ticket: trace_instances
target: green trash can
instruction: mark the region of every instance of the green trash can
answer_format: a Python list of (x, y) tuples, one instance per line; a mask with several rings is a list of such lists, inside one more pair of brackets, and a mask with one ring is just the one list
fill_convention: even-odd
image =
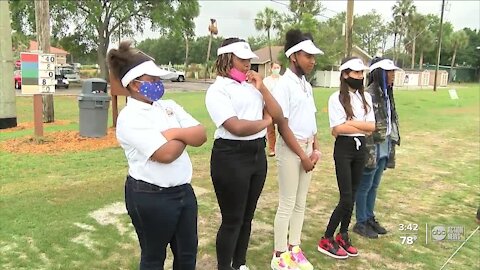
[(79, 124), (80, 136), (87, 137), (102, 137), (107, 134), (108, 116), (108, 111), (111, 98), (108, 94), (107, 89), (107, 81), (97, 78), (91, 78), (83, 81), (81, 94), (78, 96), (79, 114)]

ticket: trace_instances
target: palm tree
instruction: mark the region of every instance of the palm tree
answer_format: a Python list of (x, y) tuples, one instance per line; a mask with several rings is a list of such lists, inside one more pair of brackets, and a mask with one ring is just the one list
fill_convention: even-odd
[(263, 11), (257, 13), (257, 15), (255, 19), (255, 26), (256, 30), (260, 30), (258, 31), (264, 30), (267, 32), (267, 36), (269, 49), (269, 53), (270, 61), (272, 61), (271, 41), (270, 32), (272, 30), (281, 30), (282, 28), (282, 20), (280, 14), (276, 11), (270, 8), (266, 7)]
[(404, 36), (408, 30), (407, 27), (408, 26), (412, 16), (415, 12), (417, 7), (413, 4), (413, 0), (397, 0), (396, 4), (392, 7), (393, 15), (394, 18), (399, 18), (400, 20), (400, 30), (399, 47), (399, 51), (401, 51), (400, 45)]
[(460, 30), (453, 33), (448, 43), (448, 47), (453, 51), (453, 54), (451, 64), (450, 73), (451, 73), (449, 77), (452, 77), (453, 67), (454, 67), (457, 50), (466, 48), (467, 47), (469, 42), (469, 38), (467, 34), (466, 34), (464, 30)]
[(400, 17), (396, 16), (398, 17), (394, 17), (394, 20), (390, 21), (388, 25), (388, 26), (390, 33), (394, 35), (394, 44), (393, 48), (394, 50), (394, 54), (393, 59), (395, 63), (397, 59), (397, 52), (396, 48), (397, 44), (397, 37), (399, 34), (401, 30), (400, 29)]
[(416, 44), (417, 48), (420, 52), (419, 63), (419, 69), (422, 70), (423, 68), (424, 54), (425, 52), (429, 52), (433, 50), (435, 46), (435, 36), (433, 32), (429, 29), (426, 29), (423, 33), (416, 38)]
[(422, 33), (426, 31), (427, 23), (426, 17), (418, 13), (413, 13), (410, 21), (408, 34), (409, 40), (405, 45), (405, 47), (409, 47), (411, 52), (411, 69), (414, 69), (415, 61), (416, 43), (417, 39)]

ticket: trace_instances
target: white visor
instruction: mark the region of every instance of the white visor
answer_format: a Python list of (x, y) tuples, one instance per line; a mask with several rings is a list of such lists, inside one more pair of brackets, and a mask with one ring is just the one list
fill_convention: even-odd
[(369, 68), (365, 65), (364, 64), (362, 60), (357, 58), (355, 58), (346, 62), (340, 66), (339, 70), (342, 71), (348, 69), (355, 71), (368, 70)]
[(302, 50), (303, 51), (309, 54), (319, 54), (323, 55), (324, 53), (320, 49), (316, 47), (312, 41), (312, 40), (307, 39), (295, 45), (286, 51), (285, 54), (287, 57), (287, 58), (294, 53)]
[(143, 75), (157, 76), (160, 77), (169, 74), (169, 72), (165, 70), (159, 68), (153, 61), (149, 60), (150, 61), (145, 61), (129, 70), (122, 78), (121, 81), (122, 85), (125, 87), (133, 80)]
[(243, 41), (241, 42), (237, 42), (218, 48), (217, 52), (217, 56), (228, 53), (232, 53), (238, 57), (242, 59), (247, 59), (258, 58), (258, 56), (252, 52), (252, 51), (248, 43)]
[(384, 70), (393, 70), (400, 69), (400, 68), (396, 66), (392, 60), (388, 59), (384, 59), (380, 61), (375, 63), (370, 66), (370, 71), (372, 71), (378, 68), (380, 68)]

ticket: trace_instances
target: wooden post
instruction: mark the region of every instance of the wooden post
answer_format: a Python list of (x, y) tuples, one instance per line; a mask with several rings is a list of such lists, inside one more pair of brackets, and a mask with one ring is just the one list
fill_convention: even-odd
[(352, 49), (352, 45), (353, 25), (353, 18), (354, 4), (354, 0), (348, 0), (347, 5), (346, 21), (345, 42), (346, 49), (345, 50), (345, 57), (350, 57), (351, 55)]
[(43, 103), (41, 94), (34, 94), (33, 97), (34, 120), (34, 133), (36, 137), (43, 137), (44, 134), (42, 117)]
[[(50, 25), (49, 18), (50, 20), (49, 7), (49, 0), (35, 0), (35, 8), (36, 30), (37, 34), (38, 50), (44, 53), (50, 53)], [(54, 122), (54, 109), (53, 94), (43, 94), (42, 96), (43, 106), (43, 122), (48, 123)]]
[(440, 21), (440, 27), (437, 46), (437, 60), (434, 78), (434, 84), (433, 91), (436, 91), (437, 87), (437, 79), (439, 66), (441, 54), (442, 37), (443, 27), (443, 20), (444, 14), (445, 0), (442, 0), (441, 18)]

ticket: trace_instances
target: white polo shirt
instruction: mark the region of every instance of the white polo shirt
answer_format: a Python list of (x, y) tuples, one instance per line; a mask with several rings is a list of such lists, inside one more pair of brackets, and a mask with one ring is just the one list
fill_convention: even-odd
[(265, 85), (270, 92), (273, 92), (274, 89), (278, 83), (281, 77), (281, 75), (278, 75), (278, 77), (274, 77), (270, 75), (270, 76), (265, 77), (263, 80), (264, 85)]
[(173, 163), (166, 164), (151, 160), (150, 158), (157, 149), (167, 142), (161, 132), (171, 128), (183, 128), (199, 125), (199, 123), (180, 106), (172, 100), (159, 100), (151, 105), (137, 100), (128, 96), (128, 101), (126, 107), (121, 110), (117, 120), (116, 135), (118, 141), (124, 150), (129, 166), (128, 174), (134, 178), (163, 187), (171, 187), (181, 185), (186, 183), (190, 183), (192, 175), (192, 165), (189, 156), (185, 150)]
[[(371, 122), (375, 122), (375, 118), (372, 103), (372, 97), (368, 92), (364, 92), (365, 99), (369, 107), (367, 114), (365, 114), (364, 108), (361, 96), (358, 91), (353, 92), (349, 91), (350, 99), (352, 110), (354, 115), (352, 120), (359, 121)], [(328, 103), (328, 110), (330, 126), (332, 128), (339, 125), (344, 124), (347, 120), (346, 113), (340, 101), (339, 96), (340, 91), (335, 91), (330, 97)], [(355, 134), (338, 134), (345, 136), (365, 136), (365, 134), (357, 133)]]
[(285, 118), (288, 118), (288, 124), (297, 139), (305, 140), (310, 138), (317, 133), (316, 114), (317, 111), (313, 95), (312, 87), (303, 75), (301, 79), (288, 68), (287, 68), (285, 74), (280, 79), (272, 94), (275, 98), (281, 107)]
[(214, 134), (214, 139), (222, 138), (232, 140), (252, 140), (266, 136), (266, 129), (250, 136), (240, 137), (233, 134), (223, 127), (223, 123), (228, 119), (235, 116), (239, 119), (254, 121), (263, 119), (264, 100), (260, 92), (252, 84), (245, 82), (240, 83), (227, 77), (217, 76), (215, 81), (207, 90), (205, 101), (207, 110), (210, 116), (217, 128)]

